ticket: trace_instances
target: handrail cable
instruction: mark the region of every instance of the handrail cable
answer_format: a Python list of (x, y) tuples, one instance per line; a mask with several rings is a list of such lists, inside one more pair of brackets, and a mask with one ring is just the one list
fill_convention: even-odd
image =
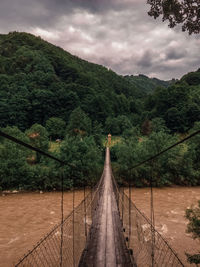
[(191, 134), (185, 138), (175, 143), (167, 148), (156, 154), (143, 161), (141, 161), (141, 162), (137, 164), (132, 167), (128, 168), (127, 171), (131, 170), (140, 166), (147, 162), (151, 161), (163, 154), (169, 150), (182, 143), (195, 136), (200, 133), (200, 130), (197, 131)]
[[(150, 181), (150, 189), (151, 187), (150, 196), (150, 206), (151, 220), (150, 218), (151, 226), (151, 260), (152, 258), (151, 266), (154, 267), (154, 256), (155, 250), (154, 252), (155, 240), (155, 221), (154, 212), (153, 193), (153, 186), (152, 182), (153, 176), (153, 172), (152, 170)], [(200, 130), (197, 131), (191, 134), (185, 138), (177, 142), (158, 153), (143, 161), (126, 170), (129, 171), (142, 165), (148, 162), (151, 162), (152, 164), (152, 169), (153, 167), (153, 160), (171, 149), (184, 142), (200, 133)], [(129, 183), (129, 239), (130, 237), (130, 181)]]
[[(63, 165), (71, 166), (69, 167), (75, 167), (75, 166), (71, 164), (61, 160), (39, 149), (38, 148), (28, 144), (12, 136), (1, 131), (0, 132), (0, 136), (1, 136), (11, 141), (27, 148), (33, 151), (35, 151), (41, 154), (42, 155), (54, 160), (60, 163), (62, 168)], [(63, 231), (64, 213), (64, 179), (63, 168), (61, 171), (61, 210), (61, 234), (60, 253), (60, 267), (62, 267), (63, 263)], [(73, 208), (74, 210), (74, 206), (73, 204)]]
[(62, 165), (67, 165), (71, 167), (75, 167), (74, 165), (66, 162), (53, 156), (48, 153), (43, 151), (40, 149), (38, 149), (38, 148), (28, 144), (12, 136), (1, 131), (0, 132), (0, 136), (1, 136), (13, 142), (25, 147), (29, 149), (37, 152), (44, 156), (45, 156), (58, 162)]

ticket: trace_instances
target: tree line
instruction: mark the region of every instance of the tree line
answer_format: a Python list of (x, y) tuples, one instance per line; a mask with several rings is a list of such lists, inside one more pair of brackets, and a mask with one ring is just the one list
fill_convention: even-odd
[[(0, 129), (4, 132), (12, 136), (45, 152), (50, 153), (70, 165), (62, 166), (58, 163), (41, 155), (40, 153), (31, 151), (2, 137), (0, 139), (0, 190), (57, 190), (61, 190), (61, 176), (64, 176), (64, 189), (69, 189), (73, 187), (93, 186), (99, 178), (103, 167), (103, 152), (102, 137), (99, 124), (95, 124), (92, 131), (90, 122), (85, 114), (80, 112), (82, 110), (78, 109), (71, 113), (71, 118), (68, 125), (61, 119), (54, 117), (47, 120), (46, 127), (39, 124), (33, 124), (30, 128), (23, 132), (17, 126), (9, 126)], [(52, 151), (50, 146), (51, 142), (59, 148)], [(56, 139), (58, 139), (56, 144)]]

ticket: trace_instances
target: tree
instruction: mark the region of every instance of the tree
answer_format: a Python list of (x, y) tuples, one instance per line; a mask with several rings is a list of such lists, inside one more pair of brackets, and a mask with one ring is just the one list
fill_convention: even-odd
[(156, 132), (163, 131), (168, 133), (169, 131), (169, 130), (166, 126), (164, 119), (160, 118), (161, 117), (157, 117), (153, 119), (152, 118), (151, 124), (152, 122), (152, 131)]
[(200, 5), (199, 0), (189, 0), (191, 1), (185, 0), (147, 0), (147, 2), (151, 7), (149, 12), (147, 13), (155, 19), (162, 15), (162, 21), (169, 21), (169, 27), (172, 28), (176, 26), (177, 24), (181, 24), (182, 26), (182, 31), (188, 31), (189, 34), (193, 34), (191, 33), (198, 34), (200, 31)]
[(98, 121), (94, 121), (92, 127), (93, 125), (92, 130), (92, 135), (97, 146), (100, 148), (103, 146), (102, 139), (102, 124), (97, 122)]
[(173, 108), (168, 109), (165, 115), (165, 119), (167, 127), (173, 131), (174, 132), (183, 132), (185, 131), (184, 118), (184, 114), (175, 107), (171, 107)]
[[(48, 133), (44, 127), (42, 125), (38, 124), (33, 124), (30, 129), (26, 131), (26, 135), (29, 137), (30, 143), (31, 145), (40, 149), (44, 151), (47, 151), (49, 147), (48, 134)], [(36, 153), (36, 162), (40, 162), (41, 158), (41, 154), (37, 152)]]
[[(2, 137), (0, 140), (0, 189), (4, 190), (13, 189), (19, 189), (24, 187), (29, 181), (30, 174), (30, 169), (27, 163), (27, 159), (30, 153), (29, 150)], [(8, 134), (25, 142), (28, 142), (28, 139), (24, 133), (20, 131), (17, 127), (7, 127), (1, 130)]]
[[(186, 217), (189, 221), (188, 225), (187, 226), (187, 233), (191, 233), (194, 240), (195, 239), (200, 239), (200, 201), (198, 201), (198, 207), (192, 207), (188, 209), (186, 209)], [(188, 260), (188, 262), (192, 264), (192, 263), (199, 264), (200, 262), (200, 254), (196, 254), (192, 255), (186, 253)]]
[(61, 143), (60, 150), (60, 158), (61, 158), (72, 165), (72, 167), (68, 166), (64, 166), (64, 182), (65, 186), (68, 185), (81, 186), (89, 184), (96, 183), (95, 178), (99, 179), (100, 172), (98, 171), (102, 171), (101, 167), (101, 154), (92, 136), (88, 137), (80, 138), (80, 136), (72, 136), (66, 135), (65, 140)]
[(72, 111), (72, 112), (70, 116), (69, 121), (67, 128), (67, 132), (68, 131), (70, 135), (74, 136), (79, 135), (84, 136), (90, 134), (91, 130), (91, 121), (90, 119), (84, 111), (79, 107)]
[(116, 135), (122, 134), (125, 130), (132, 128), (132, 125), (130, 121), (127, 116), (123, 115), (119, 115), (119, 116), (114, 118), (112, 117), (108, 117), (106, 120), (105, 125), (105, 129), (107, 133), (110, 133)]
[(177, 140), (176, 136), (173, 136), (163, 131), (158, 132), (153, 132), (147, 137), (143, 137), (140, 141), (137, 134), (137, 133), (127, 139), (121, 141), (121, 143), (117, 144), (116, 155), (113, 156), (117, 158), (118, 169), (117, 167), (117, 176), (123, 177), (121, 178), (126, 181), (127, 177), (132, 181), (134, 185), (139, 186), (146, 186), (150, 185), (150, 179), (153, 175), (153, 184), (156, 186), (162, 186), (172, 184), (181, 184), (182, 180), (180, 178), (179, 174), (182, 167), (181, 154), (181, 146), (177, 147), (170, 150), (161, 156), (152, 161), (142, 165), (135, 169), (131, 170), (131, 167), (149, 158), (165, 149), (176, 142)]
[(46, 121), (46, 123), (45, 127), (49, 134), (52, 139), (63, 138), (65, 135), (66, 129), (66, 125), (65, 121), (60, 118), (56, 117), (52, 117)]
[(120, 129), (116, 118), (110, 117), (108, 117), (105, 122), (105, 130), (107, 133), (111, 133), (113, 135), (118, 135), (120, 133)]
[(147, 135), (147, 136), (152, 132), (152, 128), (151, 121), (147, 119), (146, 118), (141, 127), (141, 131), (143, 135)]

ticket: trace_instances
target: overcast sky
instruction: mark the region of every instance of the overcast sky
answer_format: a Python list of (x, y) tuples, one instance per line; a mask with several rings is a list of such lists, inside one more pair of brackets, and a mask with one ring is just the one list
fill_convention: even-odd
[(0, 0), (0, 33), (7, 33), (14, 30), (29, 32), (41, 37), (46, 40), (63, 48), (71, 53), (89, 61), (104, 65), (110, 68), (119, 74), (137, 74), (141, 73), (149, 76), (167, 80), (173, 78), (179, 78), (187, 72), (197, 70), (200, 66), (200, 36), (190, 36), (179, 29), (169, 29), (166, 24), (152, 18), (147, 15), (149, 7), (146, 3), (146, 0)]

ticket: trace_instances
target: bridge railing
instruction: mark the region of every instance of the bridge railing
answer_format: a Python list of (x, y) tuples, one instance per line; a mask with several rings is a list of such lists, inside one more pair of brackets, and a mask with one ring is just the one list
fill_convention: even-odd
[(150, 221), (135, 205), (125, 192), (126, 191), (122, 188), (119, 190), (116, 189), (116, 193), (118, 190), (118, 205), (121, 219), (123, 227), (124, 234), (127, 246), (135, 262), (138, 267), (149, 266), (156, 266), (160, 267), (169, 266), (171, 267), (176, 266), (184, 266), (180, 259), (179, 259), (177, 255), (167, 242), (152, 225)]
[(103, 179), (101, 178), (98, 184), (92, 189), (87, 190), (87, 195), (79, 205), (64, 219), (63, 224), (60, 224), (55, 227), (45, 236), (39, 241), (37, 245), (24, 256), (15, 266), (22, 267), (36, 267), (40, 266), (49, 267), (60, 267), (65, 266), (72, 267), (78, 266), (83, 251), (86, 245), (92, 220), (95, 213), (96, 208), (101, 192), (102, 183)]

